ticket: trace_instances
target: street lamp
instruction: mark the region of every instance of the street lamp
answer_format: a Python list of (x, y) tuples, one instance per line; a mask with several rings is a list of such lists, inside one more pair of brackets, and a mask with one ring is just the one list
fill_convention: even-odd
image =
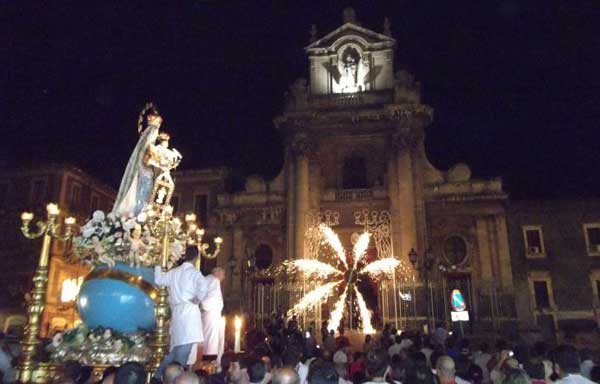
[(417, 271), (423, 271), (424, 278), (425, 282), (425, 294), (427, 306), (426, 314), (428, 327), (431, 327), (431, 322), (430, 299), (432, 304), (432, 298), (430, 298), (429, 273), (434, 268), (436, 261), (436, 257), (431, 248), (428, 248), (423, 256), (420, 261), (419, 255), (414, 248), (411, 248), (408, 255), (409, 260), (413, 265)]

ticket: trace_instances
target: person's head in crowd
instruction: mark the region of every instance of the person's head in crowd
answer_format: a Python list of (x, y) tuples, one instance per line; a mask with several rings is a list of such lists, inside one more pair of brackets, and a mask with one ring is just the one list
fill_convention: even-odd
[(257, 359), (252, 361), (249, 365), (248, 370), (248, 374), (250, 383), (261, 383), (265, 377), (267, 370), (265, 365), (262, 360)]
[(479, 351), (482, 353), (489, 353), (489, 346), (487, 342), (482, 342), (479, 346)]
[(517, 368), (513, 368), (504, 373), (504, 378), (501, 384), (530, 384), (531, 380), (527, 374), (522, 370)]
[(593, 367), (590, 372), (590, 380), (591, 380), (596, 383), (600, 383), (600, 365), (597, 365)]
[(229, 368), (228, 375), (229, 383), (240, 384), (246, 383), (248, 381), (247, 362), (245, 358), (238, 357), (231, 361)]
[(339, 377), (345, 378), (347, 374), (348, 370), (348, 357), (343, 347), (337, 351), (333, 356), (333, 365)]
[(530, 351), (530, 357), (533, 358), (538, 358), (542, 359), (547, 357), (548, 348), (546, 344), (547, 343), (541, 342), (543, 341), (539, 341), (535, 343), (534, 344)]
[(412, 359), (415, 366), (421, 366), (426, 367), (427, 365), (427, 358), (425, 354), (421, 352), (418, 352), (413, 354)]
[(352, 355), (352, 361), (354, 362), (358, 362), (363, 361), (364, 357), (364, 355), (363, 353), (359, 351), (355, 351)]
[(435, 380), (431, 371), (427, 364), (427, 359), (425, 354), (420, 352), (416, 352), (413, 356), (414, 365), (410, 368), (406, 374), (406, 378), (405, 382), (413, 384), (433, 384)]
[(283, 366), (287, 367), (294, 368), (301, 362), (301, 355), (300, 351), (296, 348), (292, 346), (288, 346), (285, 350), (282, 355), (282, 362)]
[(194, 245), (189, 245), (191, 246), (187, 246), (183, 257), (183, 262), (187, 262), (194, 263), (194, 262), (198, 256), (199, 252), (198, 247)]
[(341, 327), (338, 327), (338, 332), (340, 336), (343, 336), (345, 334), (345, 330), (343, 326), (339, 326)]
[(404, 367), (400, 364), (391, 364), (390, 368), (388, 369), (388, 373), (386, 379), (388, 382), (397, 383), (402, 383), (406, 378), (406, 372), (405, 367)]
[(593, 355), (592, 351), (588, 348), (584, 348), (580, 350), (580, 358), (581, 362), (583, 362), (589, 360), (593, 360)]
[(321, 359), (325, 361), (332, 362), (333, 360), (333, 355), (332, 351), (325, 349), (321, 351)]
[(495, 350), (496, 352), (500, 352), (504, 350), (508, 350), (509, 349), (508, 344), (505, 340), (501, 339), (500, 339), (496, 342), (495, 346)]
[(459, 353), (466, 356), (470, 355), (470, 343), (469, 339), (465, 338), (460, 341), (458, 346), (459, 348)]
[(388, 366), (388, 353), (383, 349), (373, 349), (367, 354), (366, 365), (367, 376), (371, 379), (376, 378), (383, 378), (383, 377)]
[(471, 361), (469, 357), (461, 354), (457, 358), (455, 362), (455, 370), (456, 370), (455, 374), (461, 378), (466, 380), (468, 376), (468, 371), (471, 365)]
[(276, 370), (275, 371), (272, 378), (272, 384), (300, 384), (300, 378), (298, 374), (295, 369), (287, 367), (283, 367)]
[(438, 358), (436, 364), (436, 373), (440, 384), (453, 383), (455, 382), (455, 364), (452, 358), (446, 355), (445, 355)]
[(105, 368), (102, 374), (102, 377), (100, 381), (103, 384), (113, 384), (114, 382), (114, 378), (117, 367), (113, 366), (108, 366), (110, 367)]
[(402, 342), (403, 338), (404, 337), (400, 335), (396, 335), (394, 338), (394, 343), (396, 344), (400, 344)]
[(273, 366), (271, 357), (266, 353), (262, 354), (261, 354), (260, 358), (264, 365), (267, 372), (270, 372)]
[(330, 363), (325, 362), (319, 365), (312, 374), (310, 381), (310, 384), (338, 384), (339, 380), (339, 376), (335, 367)]
[(146, 373), (143, 365), (137, 362), (129, 362), (122, 365), (116, 370), (115, 375), (114, 384), (144, 384), (146, 380)]
[(364, 342), (365, 344), (369, 344), (371, 342), (372, 338), (371, 334), (367, 334), (365, 337)]
[(222, 281), (224, 280), (226, 276), (225, 271), (223, 268), (219, 267), (216, 267), (212, 269), (211, 274), (220, 281)]
[(577, 351), (573, 346), (567, 345), (561, 345), (555, 352), (555, 365), (554, 370), (561, 378), (566, 376), (570, 374), (580, 374), (580, 363), (581, 363), (579, 355)]
[(535, 362), (530, 364), (526, 364), (525, 366), (525, 370), (528, 375), (531, 379), (540, 380), (545, 380), (545, 367), (543, 362), (539, 361), (540, 362)]
[(195, 371), (196, 376), (198, 377), (199, 383), (200, 384), (209, 384), (210, 378), (210, 376), (206, 370), (202, 369), (199, 369)]
[(483, 380), (483, 372), (481, 367), (475, 364), (471, 364), (468, 370), (468, 372), (466, 380), (470, 382), (472, 384), (481, 384)]
[(358, 371), (360, 372), (355, 372), (351, 378), (352, 384), (362, 384), (367, 381), (366, 374), (364, 371)]
[(236, 357), (235, 353), (231, 351), (226, 351), (221, 357), (220, 365), (221, 367), (221, 372), (228, 372), (232, 361), (233, 361), (237, 358)]
[(175, 384), (199, 384), (199, 379), (197, 375), (195, 373), (191, 372), (183, 372), (182, 374), (177, 377), (174, 383)]
[(184, 372), (184, 368), (180, 363), (176, 362), (171, 362), (173, 363), (168, 364), (164, 371), (162, 380), (164, 384), (173, 384), (178, 376), (179, 376)]

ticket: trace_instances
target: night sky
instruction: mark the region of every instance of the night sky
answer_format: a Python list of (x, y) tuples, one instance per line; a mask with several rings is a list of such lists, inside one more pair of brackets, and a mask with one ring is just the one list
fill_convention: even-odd
[(591, 1), (585, 4), (574, 1), (441, 1), (437, 0), (353, 1), (187, 1), (153, 3), (160, 2), (1, 1), (0, 32), (2, 142), (0, 149), (0, 167), (56, 162), (74, 164), (117, 187), (128, 157), (137, 139), (136, 118), (145, 101), (154, 100), (165, 120), (163, 127), (173, 136), (171, 144), (184, 154), (184, 169), (223, 165), (233, 167), (236, 180), (255, 172), (271, 178), (279, 172), (283, 159), (282, 139), (271, 122), (283, 109), (283, 93), (297, 77), (307, 77), (308, 62), (302, 48), (308, 44), (309, 26), (316, 23), (320, 37), (341, 25), (342, 8), (352, 4), (362, 25), (380, 33), (385, 15), (391, 19), (393, 35), (397, 40), (396, 69), (409, 69), (423, 85), (424, 102), (435, 108), (435, 122), (427, 130), (427, 152), (432, 163), (443, 171), (458, 161), (469, 163), (476, 178), (503, 177), (508, 192), (515, 198), (600, 196), (600, 26), (600, 2)]

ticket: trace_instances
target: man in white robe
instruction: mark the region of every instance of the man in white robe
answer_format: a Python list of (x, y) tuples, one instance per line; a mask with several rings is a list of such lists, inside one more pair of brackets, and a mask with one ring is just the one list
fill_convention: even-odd
[(222, 338), (223, 334), (222, 329), (223, 323), (221, 319), (221, 315), (223, 308), (223, 298), (221, 288), (221, 283), (225, 278), (225, 271), (218, 267), (213, 269), (212, 274), (205, 277), (204, 282), (205, 286), (203, 290), (205, 292), (204, 296), (201, 300), (202, 318), (203, 333), (205, 337), (204, 352), (207, 355), (214, 355), (218, 356), (222, 354), (223, 344)]
[(171, 313), (170, 342), (170, 351), (163, 360), (154, 376), (162, 379), (163, 370), (172, 362), (177, 362), (184, 366), (188, 365), (191, 352), (195, 353), (198, 345), (204, 343), (201, 314), (198, 305), (199, 300), (204, 296), (205, 278), (195, 266), (195, 261), (198, 256), (198, 250), (196, 246), (190, 246), (185, 250), (184, 261), (181, 265), (164, 273), (159, 266), (155, 267), (155, 283), (168, 288)]

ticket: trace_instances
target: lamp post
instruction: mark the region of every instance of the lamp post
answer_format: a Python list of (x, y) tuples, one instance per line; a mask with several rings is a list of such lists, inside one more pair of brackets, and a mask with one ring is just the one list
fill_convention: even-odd
[[(186, 241), (192, 243), (196, 241), (196, 233), (197, 227), (195, 222), (196, 218), (193, 214), (185, 216), (186, 226), (186, 230), (182, 229), (180, 219), (173, 217), (173, 207), (167, 205), (160, 212), (158, 216), (155, 211), (149, 210), (147, 224), (152, 235), (160, 240), (161, 246), (161, 251), (160, 266), (163, 272), (167, 272), (169, 257), (171, 252), (170, 245), (173, 240)], [(150, 365), (150, 370), (154, 372), (159, 366), (168, 349), (167, 336), (168, 334), (167, 323), (170, 313), (168, 302), (168, 291), (166, 286), (160, 286), (156, 300), (155, 313), (156, 328), (153, 339), (150, 345), (152, 349), (152, 357)]]
[(431, 327), (430, 295), (429, 278), (429, 273), (433, 268), (436, 262), (436, 258), (430, 247), (420, 259), (419, 255), (412, 247), (408, 255), (410, 261), (417, 271), (423, 271), (423, 274), (425, 282), (425, 293), (427, 308), (426, 312), (427, 322), (428, 327)]
[(41, 318), (44, 308), (48, 277), (48, 268), (52, 239), (64, 241), (69, 240), (72, 236), (72, 230), (76, 220), (72, 217), (67, 217), (64, 221), (65, 227), (64, 234), (60, 234), (61, 225), (57, 223), (57, 220), (60, 210), (57, 204), (50, 203), (46, 206), (47, 216), (46, 222), (40, 221), (36, 223), (37, 228), (36, 232), (31, 230), (30, 225), (34, 217), (33, 213), (29, 212), (22, 212), (21, 217), (22, 224), (21, 229), (24, 236), (29, 239), (35, 239), (42, 238), (42, 245), (37, 268), (33, 278), (34, 285), (31, 292), (31, 300), (28, 306), (28, 322), (22, 344), (22, 355), (17, 372), (17, 380), (25, 383), (32, 381), (35, 364), (34, 359), (39, 336)]

